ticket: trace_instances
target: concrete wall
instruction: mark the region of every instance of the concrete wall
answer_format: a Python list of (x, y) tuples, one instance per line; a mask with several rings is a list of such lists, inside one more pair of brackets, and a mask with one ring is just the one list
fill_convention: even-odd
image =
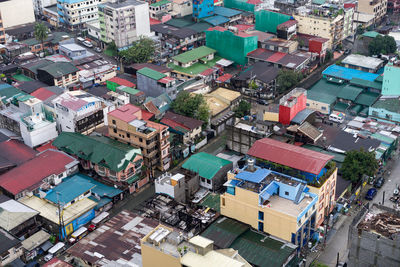
[(315, 100), (307, 99), (306, 108), (308, 108), (322, 113), (323, 114), (330, 114), (331, 110), (331, 105), (326, 103)]
[(266, 135), (249, 131), (247, 131), (241, 128), (237, 128), (231, 125), (226, 125), (227, 133), (227, 147), (231, 150), (238, 152), (242, 154), (247, 154), (247, 153), (250, 148), (254, 143), (257, 140), (266, 137)]
[(0, 11), (3, 23), (5, 29), (16, 26), (24, 24), (31, 23), (35, 22), (34, 9), (32, 0), (12, 0), (10, 1), (0, 2)]
[(44, 127), (35, 130), (29, 131), (24, 123), (20, 123), (21, 130), (21, 134), (25, 144), (31, 147), (35, 147), (40, 145), (46, 142), (56, 138), (58, 135), (56, 128), (56, 122), (52, 123), (50, 123)]

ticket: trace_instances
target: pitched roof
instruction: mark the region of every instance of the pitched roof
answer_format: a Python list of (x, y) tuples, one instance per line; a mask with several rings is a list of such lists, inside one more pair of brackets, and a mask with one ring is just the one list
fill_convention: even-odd
[(37, 80), (32, 80), (34, 81), (26, 81), (18, 84), (16, 87), (29, 94), (33, 93), (34, 92), (40, 88), (45, 87), (48, 85), (42, 82)]
[(353, 78), (357, 78), (370, 81), (374, 81), (379, 75), (380, 74), (376, 74), (348, 68), (340, 66), (333, 64), (326, 68), (322, 73), (324, 75), (330, 76), (341, 79), (347, 80), (349, 81), (353, 79)]
[(7, 168), (19, 165), (35, 157), (37, 152), (23, 143), (19, 141), (11, 139), (0, 143), (0, 169)]
[(315, 127), (308, 122), (307, 121), (300, 125), (297, 130), (307, 136), (315, 142), (323, 135), (321, 131), (320, 131)]
[(196, 48), (184, 53), (178, 55), (173, 57), (172, 59), (179, 62), (184, 63), (186, 63), (197, 60), (204, 57), (208, 55), (216, 52), (217, 51), (213, 49), (206, 46), (203, 46)]
[(38, 68), (39, 71), (44, 71), (48, 73), (55, 78), (59, 78), (65, 75), (80, 71), (79, 70), (79, 69), (69, 62), (55, 62), (51, 64), (44, 67)]
[(207, 179), (212, 180), (221, 168), (229, 164), (232, 164), (232, 162), (218, 157), (204, 152), (200, 152), (193, 155), (187, 160), (185, 162), (182, 166), (182, 168), (190, 170), (199, 173), (199, 177), (200, 176)]
[(152, 64), (150, 63), (137, 63), (127, 66), (136, 70), (139, 70), (145, 67), (150, 68), (150, 69), (163, 73), (172, 71), (171, 70), (171, 69), (165, 66)]
[(10, 231), (27, 221), (38, 214), (39, 212), (28, 207), (15, 200), (11, 199), (4, 195), (0, 195), (0, 228), (7, 230), (5, 231)]
[(55, 257), (53, 258), (48, 262), (43, 265), (43, 267), (72, 267), (72, 265), (71, 265), (66, 262), (62, 260), (57, 258), (58, 257)]
[(365, 106), (371, 106), (378, 100), (380, 95), (379, 93), (369, 92), (362, 92), (355, 101), (356, 104), (364, 105)]
[(131, 104), (126, 104), (113, 111), (108, 113), (108, 116), (111, 116), (121, 120), (128, 123), (136, 119), (142, 119), (140, 114), (141, 110), (140, 108)]
[(140, 74), (157, 81), (165, 77), (166, 77), (166, 75), (162, 73), (146, 67), (143, 68), (137, 71), (137, 74)]
[(361, 88), (350, 85), (346, 85), (346, 86), (342, 88), (342, 89), (337, 96), (339, 98), (347, 100), (354, 101), (363, 90)]
[(318, 175), (324, 167), (333, 157), (325, 154), (306, 149), (293, 145), (281, 142), (273, 139), (267, 138), (263, 138), (255, 142), (248, 152), (248, 155), (273, 162), (306, 172)]
[(203, 19), (208, 23), (209, 23), (214, 26), (220, 25), (226, 23), (230, 21), (229, 18), (223, 16), (217, 15), (213, 16)]
[(74, 162), (78, 163), (74, 158), (60, 151), (53, 150), (49, 149), (39, 154), (30, 160), (25, 162), (17, 167), (0, 176), (0, 187), (4, 188), (7, 191), (15, 195), (25, 190), (29, 190), (33, 189), (41, 183), (43, 179), (53, 174), (60, 174), (66, 170), (66, 166)]
[(30, 94), (31, 95), (43, 101), (47, 100), (49, 98), (54, 95), (56, 95), (55, 93), (47, 89), (42, 87), (43, 88), (40, 88)]
[(166, 112), (166, 113), (163, 118), (164, 119), (168, 119), (177, 123), (191, 130), (193, 130), (201, 126), (203, 123), (202, 121), (185, 116), (171, 112)]
[(12, 248), (19, 244), (20, 242), (17, 238), (12, 235), (8, 233), (4, 230), (0, 228), (0, 254), (2, 254)]
[(266, 83), (268, 83), (272, 81), (277, 78), (280, 69), (269, 65), (269, 63), (260, 61), (259, 61), (254, 64), (250, 66), (244, 71), (241, 72), (237, 78), (237, 79), (242, 80), (248, 80), (252, 77), (255, 76), (256, 79)]
[(123, 85), (129, 87), (135, 87), (135, 84), (125, 79), (117, 77), (114, 77), (110, 79), (107, 81), (113, 82), (119, 85)]
[(129, 163), (133, 161), (137, 156), (141, 156), (141, 150), (106, 137), (100, 136), (88, 136), (77, 133), (63, 132), (54, 140), (53, 145), (59, 149), (66, 152), (77, 156), (83, 159), (88, 160), (94, 163), (105, 167), (113, 171), (118, 172), (125, 169)]

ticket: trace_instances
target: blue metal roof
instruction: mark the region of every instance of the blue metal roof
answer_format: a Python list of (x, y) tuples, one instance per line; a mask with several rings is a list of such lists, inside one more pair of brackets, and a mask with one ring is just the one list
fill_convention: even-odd
[(260, 193), (260, 197), (262, 200), (262, 202), (269, 199), (273, 194), (277, 194), (279, 186), (275, 181), (272, 181), (264, 190), (264, 191)]
[(379, 75), (380, 74), (376, 74), (362, 71), (348, 68), (340, 66), (334, 64), (326, 68), (322, 73), (324, 75), (330, 76), (341, 79), (348, 80), (348, 81), (354, 78), (358, 78), (364, 80), (370, 81), (374, 81)]
[(267, 177), (271, 172), (270, 170), (266, 169), (258, 168), (255, 172), (243, 171), (236, 175), (235, 178), (250, 182), (257, 183), (259, 183)]
[(214, 8), (214, 12), (217, 16), (218, 15), (226, 17), (231, 17), (236, 16), (242, 13), (243, 12), (233, 9), (219, 6), (215, 6)]
[(204, 22), (205, 20), (208, 24), (209, 23), (214, 26), (217, 26), (225, 23), (230, 21), (229, 19), (223, 16), (217, 15), (218, 16), (214, 16), (204, 19)]

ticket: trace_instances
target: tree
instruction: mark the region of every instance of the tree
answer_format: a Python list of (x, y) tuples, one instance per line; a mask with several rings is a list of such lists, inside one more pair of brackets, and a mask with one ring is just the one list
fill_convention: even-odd
[(363, 150), (357, 151), (353, 150), (346, 153), (345, 159), (341, 168), (343, 178), (347, 180), (351, 180), (354, 185), (362, 179), (363, 175), (372, 176), (374, 175), (379, 166), (377, 161), (373, 152), (368, 152)]
[(280, 70), (278, 75), (277, 77), (277, 81), (278, 91), (281, 93), (286, 91), (294, 86), (300, 81), (301, 81), (303, 77), (302, 73), (289, 70)]
[(369, 43), (368, 47), (370, 55), (373, 55), (388, 54), (396, 52), (397, 48), (397, 46), (395, 40), (392, 36), (384, 35), (386, 36), (378, 35)]
[(238, 118), (240, 118), (250, 114), (251, 106), (252, 105), (248, 102), (244, 100), (242, 100), (237, 107), (235, 107), (233, 111), (235, 112), (235, 116)]
[(133, 43), (133, 45), (129, 48), (120, 52), (119, 51), (119, 55), (122, 59), (125, 64), (140, 63), (144, 63), (150, 60), (154, 54), (155, 50), (155, 45), (154, 41), (146, 37), (141, 36), (139, 40)]
[(193, 95), (186, 91), (181, 91), (178, 95), (176, 99), (171, 103), (171, 108), (175, 113), (179, 114), (200, 120), (204, 122), (203, 126), (207, 125), (209, 117), (209, 109), (207, 104), (203, 96), (198, 94), (193, 94)]
[(48, 31), (49, 31), (46, 25), (45, 25), (41, 22), (37, 23), (36, 23), (34, 27), (34, 33), (35, 39), (41, 42), (42, 50), (43, 52), (44, 50), (44, 41), (47, 39), (48, 35)]

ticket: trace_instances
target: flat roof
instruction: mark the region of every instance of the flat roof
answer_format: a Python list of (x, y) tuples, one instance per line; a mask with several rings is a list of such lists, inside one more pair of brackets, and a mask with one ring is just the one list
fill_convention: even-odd
[(385, 62), (384, 61), (378, 58), (370, 57), (362, 55), (356, 54), (351, 54), (346, 57), (346, 58), (342, 60), (342, 64), (347, 64), (357, 66), (368, 69), (376, 69), (381, 65)]
[(181, 263), (185, 266), (198, 267), (211, 266), (209, 267), (216, 266), (243, 267), (244, 263), (222, 254), (215, 251), (210, 251), (205, 254), (206, 255), (202, 255), (189, 251), (182, 257), (181, 258)]
[(271, 170), (261, 168), (257, 168), (256, 171), (252, 172), (248, 171), (242, 171), (234, 177), (245, 181), (256, 183), (259, 183), (265, 179), (271, 172)]
[(44, 231), (45, 230), (41, 230), (36, 233), (28, 238), (22, 241), (22, 245), (27, 251), (31, 251), (31, 250), (40, 246), (50, 238), (50, 234)]

